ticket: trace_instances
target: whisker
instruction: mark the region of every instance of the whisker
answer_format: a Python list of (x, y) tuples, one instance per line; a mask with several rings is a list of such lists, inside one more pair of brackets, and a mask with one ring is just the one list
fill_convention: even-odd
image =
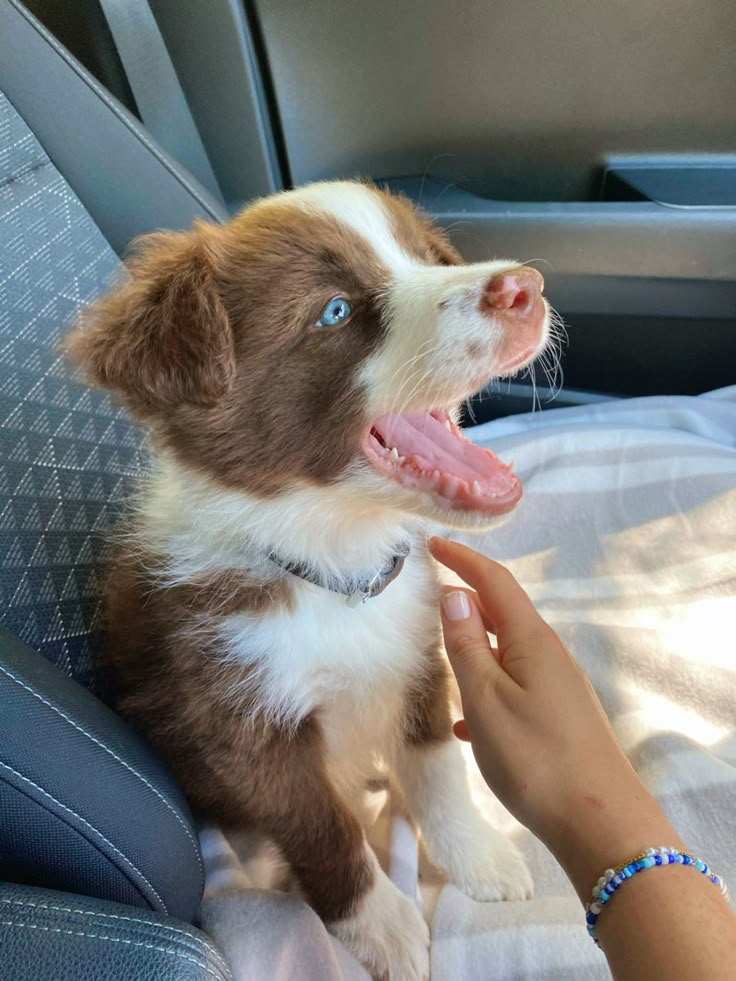
[[(441, 342), (434, 342), (430, 339), (422, 344), (414, 355), (399, 366), (390, 378), (388, 388), (392, 386), (397, 376), (404, 372), (422, 358), (431, 358), (439, 347)], [(415, 371), (411, 371), (403, 379), (393, 398), (392, 405), (392, 409), (397, 404), (406, 385), (411, 383), (415, 375)]]
[(430, 167), (440, 159), (444, 157), (453, 157), (454, 154), (445, 152), (443, 153), (439, 153), (433, 156), (428, 162), (424, 169), (421, 180), (418, 198), (418, 203), (421, 208), (423, 192), (427, 176), (428, 176)]
[(432, 346), (432, 339), (428, 339), (419, 346), (416, 353), (397, 368), (389, 380), (388, 387), (390, 388), (397, 376), (420, 358), (425, 355), (427, 348)]
[(434, 365), (429, 365), (424, 371), (416, 382), (407, 396), (402, 403), (400, 411), (396, 414), (401, 415), (406, 409), (415, 394), (429, 377), (434, 369)]
[(529, 265), (532, 263), (542, 263), (548, 266), (550, 269), (553, 268), (553, 265), (548, 259), (541, 257), (537, 258), (533, 258), (524, 260), (520, 260), (520, 265)]

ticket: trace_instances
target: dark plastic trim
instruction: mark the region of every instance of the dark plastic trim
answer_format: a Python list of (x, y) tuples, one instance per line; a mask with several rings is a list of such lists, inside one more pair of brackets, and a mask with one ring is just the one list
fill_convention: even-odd
[(553, 304), (567, 315), (572, 313), (703, 318), (734, 320), (736, 311), (736, 208), (689, 209), (669, 208), (647, 201), (623, 202), (505, 202), (485, 199), (458, 188), (429, 178), (411, 177), (384, 181), (391, 189), (405, 193), (448, 230), (467, 261), (483, 261), (495, 256), (508, 257), (537, 264), (547, 280), (547, 293)]
[(627, 201), (646, 200), (670, 208), (693, 209), (736, 208), (736, 155), (714, 154), (691, 154), (679, 156), (669, 155), (644, 156), (634, 155), (609, 158), (603, 180), (602, 197), (610, 201)]

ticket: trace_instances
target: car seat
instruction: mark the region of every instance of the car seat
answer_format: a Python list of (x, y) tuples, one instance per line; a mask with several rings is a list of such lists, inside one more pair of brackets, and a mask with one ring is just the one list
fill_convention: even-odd
[(218, 221), (224, 216), (216, 201), (154, 143), (146, 133), (16, 0), (0, 0), (0, 815), (0, 945), (4, 977), (37, 981), (91, 978), (225, 979), (230, 973), (215, 945), (193, 926), (203, 887), (202, 861), (192, 819), (181, 791), (151, 750), (91, 692), (90, 636), (94, 628), (105, 536), (141, 463), (142, 436), (110, 400), (73, 377), (57, 348), (81, 306), (122, 273), (118, 255), (135, 235), (160, 227), (187, 227), (196, 216)]

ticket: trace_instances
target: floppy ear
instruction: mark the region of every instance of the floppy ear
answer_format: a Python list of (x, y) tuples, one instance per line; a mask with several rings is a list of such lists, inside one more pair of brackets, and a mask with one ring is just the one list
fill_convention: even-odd
[(230, 389), (235, 366), (233, 333), (218, 290), (204, 227), (186, 234), (158, 233), (142, 237), (135, 246), (136, 254), (127, 264), (131, 278), (83, 311), (81, 321), (62, 346), (71, 358), (82, 365), (90, 382), (119, 393), (131, 409), (142, 411), (188, 403), (211, 405)]

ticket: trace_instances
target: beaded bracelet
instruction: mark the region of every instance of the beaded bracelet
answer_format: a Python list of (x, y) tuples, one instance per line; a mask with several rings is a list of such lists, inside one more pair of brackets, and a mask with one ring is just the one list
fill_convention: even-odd
[(598, 880), (592, 891), (592, 900), (585, 904), (587, 931), (596, 944), (600, 946), (597, 936), (596, 925), (601, 912), (615, 891), (628, 879), (645, 869), (656, 866), (672, 864), (690, 865), (709, 878), (711, 882), (719, 887), (727, 902), (730, 898), (730, 892), (723, 878), (713, 873), (707, 864), (689, 854), (674, 848), (661, 847), (650, 848), (613, 869), (607, 869)]

